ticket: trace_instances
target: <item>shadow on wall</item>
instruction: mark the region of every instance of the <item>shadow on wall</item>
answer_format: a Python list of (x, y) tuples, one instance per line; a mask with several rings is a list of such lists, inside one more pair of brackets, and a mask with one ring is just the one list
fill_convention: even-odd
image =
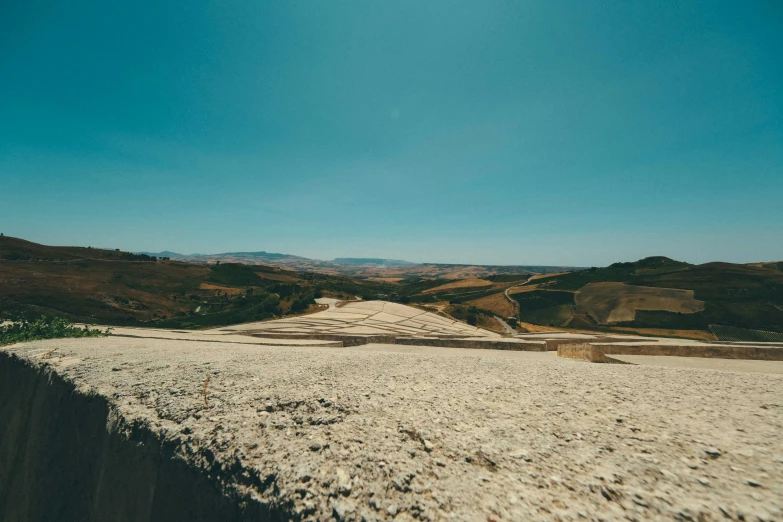
[[(186, 463), (176, 452), (180, 441), (164, 443), (146, 427), (126, 424), (103, 398), (79, 393), (72, 385), (44, 367), (33, 367), (14, 356), (0, 352), (0, 495), (0, 519), (30, 522), (60, 520), (194, 521), (287, 520), (288, 516), (269, 507), (221, 490), (221, 485), (210, 469), (198, 469)], [(246, 485), (260, 492), (274, 485), (274, 477), (264, 479), (245, 477)], [(204, 455), (205, 466), (211, 465), (209, 455)]]

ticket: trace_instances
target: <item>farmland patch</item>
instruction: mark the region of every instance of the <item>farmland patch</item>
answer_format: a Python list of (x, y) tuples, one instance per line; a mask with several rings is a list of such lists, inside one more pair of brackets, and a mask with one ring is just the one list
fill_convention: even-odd
[(710, 325), (709, 329), (720, 341), (747, 342), (783, 342), (783, 333), (749, 329), (722, 325)]
[(483, 309), (492, 311), (503, 317), (510, 317), (514, 315), (516, 311), (514, 306), (504, 294), (503, 292), (492, 294), (492, 295), (473, 300), (467, 302), (467, 304)]
[(441, 293), (458, 289), (477, 288), (492, 286), (492, 282), (487, 280), (474, 278), (469, 278), (445, 284), (422, 291), (423, 294), (430, 294)]
[(588, 284), (576, 292), (575, 300), (576, 304), (576, 313), (588, 315), (600, 324), (604, 324), (634, 321), (637, 310), (662, 311), (686, 314), (691, 314), (704, 310), (704, 302), (694, 298), (694, 292), (690, 290), (638, 286), (615, 282), (601, 282)]

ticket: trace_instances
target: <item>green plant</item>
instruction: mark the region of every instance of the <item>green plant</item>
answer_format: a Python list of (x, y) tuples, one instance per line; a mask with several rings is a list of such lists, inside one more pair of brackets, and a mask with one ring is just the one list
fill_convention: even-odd
[(0, 345), (5, 345), (36, 340), (60, 338), (89, 337), (98, 337), (110, 335), (110, 328), (105, 331), (89, 328), (89, 326), (79, 327), (63, 317), (44, 317), (30, 321), (24, 318), (0, 327)]
[(293, 301), (290, 309), (292, 313), (297, 313), (305, 311), (311, 304), (315, 304), (313, 297), (306, 295)]

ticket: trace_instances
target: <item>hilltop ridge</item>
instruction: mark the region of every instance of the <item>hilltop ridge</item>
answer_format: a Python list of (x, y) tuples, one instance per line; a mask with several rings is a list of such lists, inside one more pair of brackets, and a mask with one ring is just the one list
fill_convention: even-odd
[(187, 328), (260, 320), (307, 311), (316, 296), (376, 298), (415, 304), (491, 329), (498, 327), (493, 316), (516, 319), (523, 324), (589, 330), (611, 330), (712, 339), (747, 340), (774, 338), (783, 332), (783, 274), (778, 263), (737, 264), (717, 262), (696, 265), (660, 256), (580, 270), (566, 267), (498, 266), (423, 263), (394, 266), (372, 264), (384, 260), (373, 258), (342, 258), (346, 264), (313, 260), (297, 256), (264, 252), (238, 252), (184, 260), (175, 257), (173, 252), (141, 253), (85, 247), (49, 246), (3, 235), (0, 239), (0, 312), (8, 316), (27, 314), (64, 315), (74, 320), (112, 324), (143, 324)]

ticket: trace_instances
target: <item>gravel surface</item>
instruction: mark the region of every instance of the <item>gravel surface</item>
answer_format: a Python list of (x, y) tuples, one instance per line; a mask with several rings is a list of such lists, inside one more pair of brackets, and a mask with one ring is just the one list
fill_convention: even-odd
[(770, 373), (783, 374), (783, 361), (744, 360), (740, 359), (726, 359), (695, 357), (683, 357), (636, 355), (612, 355), (612, 358), (625, 362), (638, 365), (646, 365), (666, 367), (703, 369), (761, 373)]
[[(316, 519), (475, 520), (598, 519), (783, 520), (783, 375), (627, 365), (590, 364), (537, 353), (371, 346), (348, 349), (256, 346), (112, 337), (96, 339), (42, 341), (4, 348), (20, 356), (52, 366), (85, 392), (97, 392), (109, 398), (125, 419), (179, 443), (177, 452), (195, 468), (218, 470), (223, 484), (257, 501), (283, 507), (294, 518)], [(253, 476), (258, 488), (239, 485), (238, 475)]]

